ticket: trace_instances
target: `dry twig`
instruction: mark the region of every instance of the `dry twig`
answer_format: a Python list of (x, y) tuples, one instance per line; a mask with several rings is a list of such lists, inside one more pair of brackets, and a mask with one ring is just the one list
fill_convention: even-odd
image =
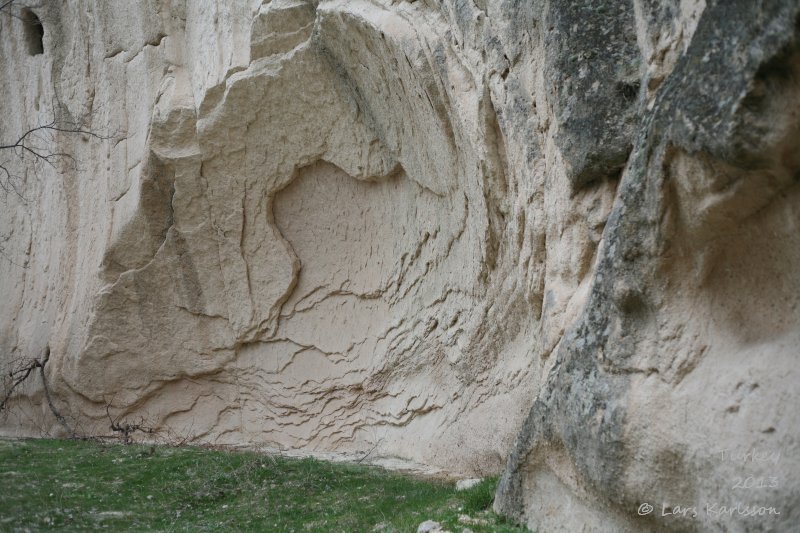
[(53, 415), (71, 438), (76, 438), (76, 434), (64, 417), (56, 407), (53, 401), (47, 381), (46, 377), (45, 368), (50, 356), (50, 348), (48, 346), (42, 359), (34, 359), (25, 366), (9, 372), (9, 376), (12, 382), (0, 404), (0, 412), (4, 409), (8, 401), (17, 387), (27, 380), (33, 371), (38, 368), (40, 373), (47, 403)]

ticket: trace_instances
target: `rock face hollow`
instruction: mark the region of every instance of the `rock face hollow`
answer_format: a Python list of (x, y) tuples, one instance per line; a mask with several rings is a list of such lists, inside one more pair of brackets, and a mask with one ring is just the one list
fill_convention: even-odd
[[(0, 359), (5, 373), (48, 352), (47, 387), (33, 378), (17, 389), (0, 419), (0, 432), (9, 435), (57, 434), (62, 429), (45, 400), (48, 394), (70, 425), (85, 434), (107, 433), (109, 412), (197, 442), (399, 458), (458, 475), (502, 474), (494, 509), (541, 531), (790, 531), (800, 520), (800, 186), (800, 5), (796, 1), (708, 0), (474, 0), (299, 0), (48, 2), (16, 1), (14, 15), (0, 19), (0, 144), (7, 147), (37, 124), (78, 125), (83, 134), (52, 127), (25, 141), (54, 158), (38, 159), (19, 147), (0, 149), (0, 296)], [(739, 505), (780, 511), (751, 517), (720, 509)], [(696, 515), (663, 513), (661, 508), (696, 507)], [(739, 491), (736, 480), (750, 477), (762, 483)]]

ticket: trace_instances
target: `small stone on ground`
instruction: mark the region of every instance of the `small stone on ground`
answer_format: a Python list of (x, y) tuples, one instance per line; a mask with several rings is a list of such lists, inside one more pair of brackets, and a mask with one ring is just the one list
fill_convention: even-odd
[(480, 478), (469, 478), (467, 479), (461, 479), (456, 482), (456, 490), (461, 491), (469, 489), (479, 484), (483, 480)]
[(443, 531), (440, 523), (432, 520), (426, 520), (420, 524), (417, 530), (417, 533), (439, 532)]

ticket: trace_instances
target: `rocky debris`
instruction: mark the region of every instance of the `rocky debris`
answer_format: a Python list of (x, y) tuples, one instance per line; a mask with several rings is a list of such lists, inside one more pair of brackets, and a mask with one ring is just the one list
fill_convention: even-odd
[(458, 518), (458, 523), (465, 525), (486, 526), (490, 523), (488, 520), (481, 518), (477, 518), (464, 514), (460, 514)]

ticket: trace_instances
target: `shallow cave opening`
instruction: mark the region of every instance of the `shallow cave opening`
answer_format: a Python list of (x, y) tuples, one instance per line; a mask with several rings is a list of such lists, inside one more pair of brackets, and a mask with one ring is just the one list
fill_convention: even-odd
[(43, 54), (44, 50), (43, 46), (44, 28), (39, 18), (34, 12), (29, 9), (24, 9), (21, 14), (21, 19), (24, 26), (24, 32), (29, 54), (31, 56)]

